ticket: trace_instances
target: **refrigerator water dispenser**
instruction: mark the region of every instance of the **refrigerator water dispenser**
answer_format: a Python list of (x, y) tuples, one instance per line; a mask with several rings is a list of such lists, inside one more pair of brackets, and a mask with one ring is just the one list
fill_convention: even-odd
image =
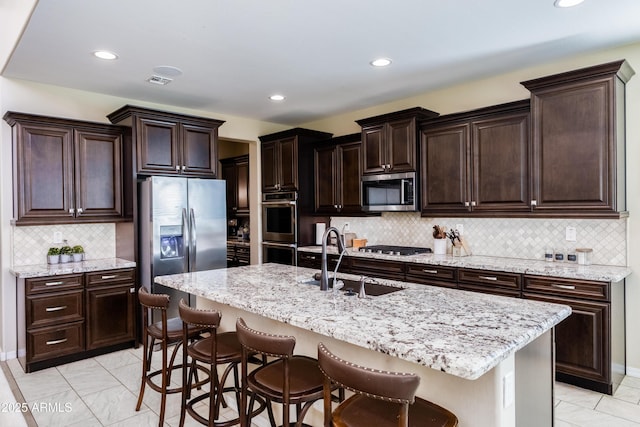
[(165, 259), (182, 258), (184, 255), (183, 237), (181, 232), (182, 228), (179, 224), (172, 226), (160, 226), (160, 258)]

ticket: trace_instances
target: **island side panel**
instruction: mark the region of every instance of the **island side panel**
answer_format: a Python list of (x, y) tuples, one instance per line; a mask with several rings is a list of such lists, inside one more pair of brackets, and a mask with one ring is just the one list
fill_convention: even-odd
[[(317, 357), (317, 342), (324, 342), (329, 349), (337, 355), (353, 362), (374, 368), (392, 371), (413, 372), (420, 376), (421, 380), (417, 395), (440, 405), (454, 413), (459, 419), (461, 427), (517, 427), (515, 403), (504, 408), (503, 401), (503, 377), (509, 373), (514, 373), (515, 365), (515, 356), (511, 355), (497, 366), (476, 380), (468, 380), (420, 365), (328, 337), (207, 299), (198, 296), (197, 303), (198, 308), (214, 308), (222, 313), (221, 331), (235, 330), (235, 322), (238, 317), (243, 317), (251, 327), (277, 334), (294, 335), (296, 339), (295, 353)], [(322, 426), (322, 404), (315, 404), (307, 415), (305, 422), (313, 426)], [(525, 369), (528, 362), (524, 360), (521, 366)]]

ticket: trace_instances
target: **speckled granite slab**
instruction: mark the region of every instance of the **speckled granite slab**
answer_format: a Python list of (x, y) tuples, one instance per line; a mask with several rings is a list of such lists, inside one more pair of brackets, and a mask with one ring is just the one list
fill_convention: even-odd
[[(336, 291), (322, 292), (317, 285), (309, 284), (312, 275), (317, 270), (277, 264), (264, 264), (241, 267), (156, 277), (157, 283), (347, 342), (468, 379), (477, 379), (511, 354), (529, 343), (570, 315), (571, 309), (567, 306), (408, 283), (380, 280), (381, 284), (406, 288), (390, 294), (362, 299)], [(351, 275), (342, 275), (346, 279), (358, 279)]]
[(105, 259), (99, 259), (59, 264), (43, 264), (20, 266), (15, 267), (10, 269), (10, 273), (19, 278), (28, 278), (79, 273), (104, 270), (111, 270), (125, 268), (132, 268), (136, 266), (135, 262), (125, 260), (117, 258), (107, 258)]
[[(537, 260), (481, 256), (454, 257), (450, 255), (423, 254), (406, 256), (387, 255), (372, 253), (365, 253), (349, 248), (347, 254), (349, 256), (400, 261), (410, 263), (416, 263), (466, 268), (490, 270), (554, 277), (611, 282), (619, 282), (631, 274), (631, 269), (626, 267), (599, 265), (579, 265), (575, 263), (548, 262)], [(297, 251), (316, 253), (322, 253), (320, 246), (299, 247)], [(336, 247), (329, 247), (329, 253), (338, 254)]]

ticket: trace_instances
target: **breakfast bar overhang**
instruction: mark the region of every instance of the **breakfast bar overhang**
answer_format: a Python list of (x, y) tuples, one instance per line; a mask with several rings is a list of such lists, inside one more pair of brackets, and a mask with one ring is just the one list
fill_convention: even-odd
[[(317, 342), (323, 342), (337, 355), (358, 364), (380, 369), (416, 373), (422, 378), (417, 395), (440, 405), (455, 413), (462, 426), (510, 427), (553, 425), (553, 327), (571, 314), (569, 306), (379, 279), (380, 284), (403, 289), (386, 295), (361, 298), (333, 290), (322, 292), (312, 279), (316, 270), (279, 264), (263, 264), (241, 267), (155, 277), (157, 283), (196, 295), (199, 307), (212, 307), (222, 312), (222, 330), (234, 329), (237, 317), (243, 317), (249, 325), (262, 330), (296, 336), (296, 353), (317, 356)], [(322, 423), (320, 403), (317, 413), (310, 413), (305, 421), (315, 426)], [(346, 279), (358, 279), (349, 275), (338, 275)]]

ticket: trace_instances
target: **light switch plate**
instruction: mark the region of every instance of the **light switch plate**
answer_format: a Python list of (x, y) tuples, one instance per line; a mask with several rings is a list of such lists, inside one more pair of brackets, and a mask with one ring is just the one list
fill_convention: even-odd
[(460, 233), (458, 234), (463, 235), (464, 233), (464, 225), (462, 224), (456, 224), (455, 229)]
[(576, 242), (576, 228), (571, 226), (567, 226), (566, 229), (566, 241)]
[(59, 231), (57, 231), (53, 233), (53, 243), (55, 244), (62, 243), (62, 233)]

